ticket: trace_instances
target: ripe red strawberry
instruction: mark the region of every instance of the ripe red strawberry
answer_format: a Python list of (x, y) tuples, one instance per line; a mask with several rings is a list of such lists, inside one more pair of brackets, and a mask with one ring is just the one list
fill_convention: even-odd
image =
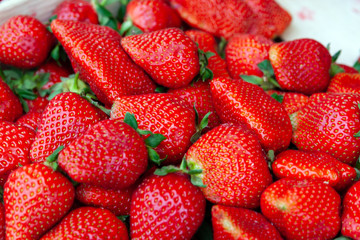
[(327, 90), (328, 93), (354, 93), (359, 94), (360, 92), (360, 73), (337, 73), (331, 80)]
[(138, 128), (143, 129), (150, 130), (151, 132), (164, 135), (166, 139), (159, 144), (155, 149), (162, 159), (166, 157), (165, 163), (168, 164), (172, 163), (177, 165), (191, 144), (190, 140), (192, 136), (196, 132), (195, 121), (195, 112), (190, 104), (184, 100), (171, 94), (143, 94), (145, 95), (127, 96), (119, 97), (115, 102), (111, 111), (111, 118), (113, 119), (117, 118), (124, 119), (126, 112), (133, 113), (138, 123)]
[(49, 100), (45, 97), (40, 97), (38, 96), (37, 98), (33, 100), (29, 100), (25, 99), (26, 102), (29, 108), (29, 112), (35, 112), (42, 113), (45, 109), (49, 102)]
[(198, 110), (199, 119), (203, 119), (210, 111), (212, 113), (209, 117), (209, 122), (207, 126), (204, 130), (205, 131), (209, 130), (219, 125), (220, 125), (220, 120), (215, 111), (215, 110), (210, 90), (210, 86), (208, 82), (200, 81), (182, 88), (169, 90), (168, 93), (171, 93), (183, 99), (193, 106), (195, 105), (197, 112)]
[(183, 87), (189, 84), (199, 72), (200, 69), (198, 53), (198, 49), (195, 43), (179, 29), (175, 28), (169, 28), (153, 32), (136, 35), (128, 36), (121, 40), (121, 44), (125, 51), (127, 52), (134, 62), (144, 69), (153, 79), (157, 83), (169, 88), (176, 88)]
[(3, 203), (0, 203), (0, 239), (5, 239), (5, 229), (6, 231), (5, 226), (5, 209)]
[(344, 163), (351, 164), (355, 163), (360, 153), (360, 139), (355, 136), (360, 130), (360, 111), (358, 105), (360, 102), (360, 96), (356, 94), (324, 94), (311, 97), (308, 104), (298, 113), (298, 124), (296, 129), (293, 134), (293, 141), (299, 150), (323, 152), (327, 153)]
[(360, 195), (359, 197), (360, 189), (360, 182), (356, 182), (347, 192), (343, 200), (343, 211), (341, 221), (342, 219), (342, 227), (341, 231), (342, 235), (349, 237), (353, 239), (360, 239), (360, 228), (359, 230), (360, 222), (359, 216), (360, 214)]
[(330, 76), (329, 72), (331, 64), (331, 57), (328, 50), (320, 43), (312, 39), (298, 39), (291, 41), (278, 43), (274, 44), (270, 47), (269, 54), (270, 61), (274, 69), (274, 72), (277, 80), (282, 89), (306, 94), (308, 95), (326, 90), (330, 80)]
[(276, 94), (275, 97), (280, 96), (282, 100), (280, 101), (289, 115), (294, 113), (305, 107), (309, 100), (309, 97), (305, 95), (300, 93), (290, 92), (286, 92), (274, 90), (269, 90), (265, 92), (271, 96), (273, 96), (273, 94)]
[(190, 147), (186, 154), (186, 160), (190, 170), (197, 169), (204, 170), (198, 175), (202, 180), (206, 187), (201, 189), (208, 200), (214, 203), (230, 206), (235, 206), (249, 208), (255, 208), (259, 206), (260, 200), (260, 195), (265, 188), (273, 181), (269, 171), (264, 153), (262, 149), (259, 141), (254, 132), (244, 125), (223, 124), (213, 129), (204, 135)]
[(230, 38), (225, 50), (226, 62), (231, 78), (240, 78), (240, 75), (255, 75), (261, 77), (263, 76), (263, 72), (259, 69), (258, 64), (263, 61), (269, 59), (269, 51), (272, 41), (260, 35), (241, 34), (237, 34)]
[(61, 174), (42, 164), (35, 163), (17, 169), (11, 173), (5, 185), (4, 192), (4, 199), (6, 218), (6, 239), (38, 239), (68, 212), (72, 206), (75, 194), (74, 188), (69, 180)]
[(58, 157), (58, 164), (71, 178), (77, 182), (90, 184), (106, 188), (117, 189), (122, 189), (131, 186), (146, 170), (148, 163), (148, 156), (146, 147), (143, 138), (130, 126), (122, 121), (123, 119), (105, 120), (99, 122), (90, 128), (75, 140), (68, 145), (65, 149), (61, 151)]
[(274, 99), (266, 94), (261, 88), (253, 84), (237, 79), (217, 78), (212, 80), (211, 85), (211, 90), (216, 111), (222, 122), (244, 123), (256, 133), (262, 145), (266, 151), (273, 150), (279, 152), (286, 149), (290, 143), (292, 133), (292, 129), (290, 119), (287, 113), (282, 105)]
[(176, 11), (169, 6), (165, 1), (161, 0), (133, 0), (128, 3), (126, 11), (127, 17), (131, 20), (134, 25), (144, 32), (150, 32), (155, 31), (166, 28), (173, 27), (181, 27), (181, 20)]
[(66, 0), (62, 2), (55, 8), (55, 9), (52, 14), (57, 16), (56, 19), (65, 20), (71, 20), (90, 23), (97, 24), (99, 23), (97, 14), (90, 3), (86, 1), (82, 0)]
[(0, 62), (20, 68), (32, 68), (40, 66), (42, 62), (46, 59), (54, 42), (51, 34), (42, 23), (33, 17), (29, 16), (23, 16), (19, 15), (11, 18), (0, 27)]
[(189, 30), (184, 33), (188, 36), (195, 42), (198, 44), (199, 49), (203, 50), (205, 52), (211, 52), (215, 54), (215, 55), (209, 58), (207, 68), (208, 68), (213, 72), (213, 76), (214, 78), (219, 77), (229, 77), (225, 60), (220, 57), (217, 53), (216, 49), (217, 45), (216, 41), (213, 35), (209, 34), (209, 33), (198, 30)]
[(338, 66), (345, 71), (343, 72), (345, 73), (359, 73), (355, 68), (344, 64), (334, 63), (332, 63)]
[(251, 34), (263, 35), (267, 38), (274, 38), (282, 34), (285, 30), (290, 24), (292, 19), (291, 15), (284, 9), (274, 0), (245, 0), (244, 2), (250, 7), (256, 17), (250, 31)]
[(130, 214), (131, 196), (135, 187), (132, 186), (129, 188), (118, 190), (107, 189), (91, 185), (82, 184), (76, 188), (76, 199), (82, 203), (86, 205), (104, 208), (109, 210), (117, 216), (128, 215)]
[(340, 217), (340, 208), (341, 200), (339, 194), (332, 188), (328, 185), (321, 182), (306, 180), (297, 180), (289, 178), (284, 178), (275, 182), (266, 189), (261, 196), (261, 211), (275, 226), (285, 238), (294, 240), (301, 239), (333, 239), (339, 231), (341, 226)]
[(15, 123), (16, 125), (26, 127), (30, 129), (34, 132), (36, 132), (38, 126), (41, 122), (42, 117), (42, 113), (35, 111), (30, 111), (19, 118)]
[(230, 38), (234, 33), (243, 33), (248, 32), (254, 21), (254, 16), (250, 7), (244, 1), (230, 0), (195, 0), (197, 1), (189, 0), (170, 0), (172, 7), (176, 9), (184, 21), (188, 23), (191, 27), (197, 28), (210, 33), (218, 37)]
[(35, 132), (25, 127), (19, 126), (9, 122), (1, 121), (0, 122), (0, 178), (6, 179), (12, 170), (16, 169), (20, 165), (26, 165), (31, 163), (29, 155), (29, 151), (35, 137)]
[(191, 239), (201, 224), (204, 218), (206, 201), (198, 187), (194, 186), (186, 175), (179, 173), (171, 173), (165, 176), (150, 175), (138, 186), (134, 192), (132, 197), (130, 217), (130, 231), (131, 239)]
[(23, 111), (22, 105), (21, 104), (17, 96), (13, 93), (8, 85), (3, 81), (1, 77), (0, 78), (0, 120), (13, 122), (14, 121), (22, 115)]
[(272, 169), (275, 176), (278, 178), (292, 177), (300, 180), (305, 179), (319, 180), (329, 184), (331, 186), (338, 190), (343, 190), (352, 184), (356, 177), (356, 173), (355, 169), (341, 162), (325, 153), (298, 151), (300, 150), (287, 150), (276, 156), (276, 159), (272, 165)]
[(41, 123), (39, 124), (36, 136), (30, 150), (30, 155), (32, 162), (42, 162), (60, 146), (66, 146), (87, 130), (90, 126), (107, 117), (104, 113), (95, 107), (75, 93), (68, 92), (56, 95), (49, 103), (43, 113)]
[(108, 210), (99, 208), (87, 207), (82, 207), (74, 210), (67, 215), (57, 226), (52, 229), (41, 238), (41, 240), (51, 240), (74, 239), (109, 239), (128, 240), (129, 238), (126, 226), (121, 220), (117, 219), (115, 215)]
[(52, 61), (50, 61), (39, 67), (39, 69), (34, 73), (36, 74), (49, 73), (49, 80), (43, 87), (43, 89), (48, 89), (55, 84), (61, 82), (61, 77), (67, 77), (72, 73), (64, 67), (59, 66), (56, 62)]
[(110, 106), (117, 97), (124, 95), (130, 95), (154, 92), (155, 88), (155, 84), (151, 80), (140, 67), (139, 67), (129, 58), (120, 45), (121, 36), (114, 30), (107, 27), (79, 22), (62, 20), (55, 20), (51, 22), (51, 27), (56, 37), (62, 45), (69, 56), (75, 72), (80, 72), (80, 77), (88, 83), (100, 101)]
[(277, 229), (261, 214), (257, 212), (250, 210), (242, 208), (231, 207), (219, 205), (214, 205), (211, 210), (213, 231), (214, 231), (214, 240), (242, 240), (251, 239), (274, 240), (282, 240), (281, 236)]

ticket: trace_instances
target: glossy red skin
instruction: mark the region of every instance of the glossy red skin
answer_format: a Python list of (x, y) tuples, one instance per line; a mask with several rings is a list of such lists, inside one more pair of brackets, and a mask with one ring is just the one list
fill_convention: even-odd
[(0, 120), (3, 121), (8, 121), (12, 122), (14, 121), (22, 115), (23, 111), (23, 109), (19, 99), (18, 98), (11, 90), (9, 86), (0, 78)]
[(124, 96), (117, 99), (114, 104), (111, 111), (111, 119), (119, 118), (124, 119), (125, 114), (128, 112), (134, 114), (137, 121), (139, 129), (152, 131), (154, 133), (159, 133), (164, 135), (167, 138), (161, 142), (159, 146), (155, 148), (161, 158), (166, 158), (163, 164), (179, 164), (187, 150), (191, 145), (191, 137), (196, 132), (195, 119), (195, 112), (190, 104), (184, 100), (171, 94), (143, 94), (145, 95), (131, 96)]
[(269, 59), (269, 54), (268, 54), (272, 41), (260, 35), (242, 34), (236, 34), (231, 38), (230, 38), (227, 45), (225, 50), (226, 62), (231, 78), (240, 78), (240, 75), (253, 75), (261, 77), (264, 75), (257, 65), (261, 62)]
[(51, 27), (56, 37), (62, 45), (67, 53), (70, 59), (75, 72), (80, 72), (80, 78), (88, 83), (93, 91), (101, 102), (110, 107), (115, 99), (120, 96), (148, 93), (154, 92), (156, 87), (152, 80), (147, 76), (145, 72), (130, 59), (120, 45), (121, 37), (116, 31), (108, 27), (72, 21), (62, 20), (55, 20), (51, 22)]
[(337, 65), (343, 69), (344, 69), (344, 73), (359, 73), (356, 69), (350, 66), (344, 64), (334, 63)]
[(193, 106), (195, 104), (199, 117), (200, 122), (209, 111), (211, 114), (209, 117), (209, 121), (208, 126), (203, 131), (207, 131), (219, 125), (220, 125), (220, 120), (217, 114), (216, 114), (211, 94), (210, 90), (210, 86), (208, 82), (199, 81), (182, 88), (169, 90), (168, 93), (171, 93), (183, 99)]
[(360, 73), (356, 72), (357, 73), (339, 73), (334, 76), (331, 80), (327, 90), (328, 93), (353, 93), (360, 94)]
[(144, 179), (134, 192), (132, 198), (130, 214), (130, 234), (132, 239), (171, 239), (175, 240), (180, 239), (190, 239), (196, 232), (204, 219), (206, 202), (204, 197), (199, 188), (193, 185), (186, 174), (175, 173), (171, 173), (165, 176), (151, 175)]
[(0, 121), (0, 178), (6, 179), (12, 170), (14, 170), (19, 167), (19, 164), (23, 165), (23, 166), (31, 163), (29, 155), (29, 151), (35, 137), (35, 132), (25, 127), (17, 126), (13, 123), (2, 121)]
[(283, 99), (282, 104), (289, 115), (294, 113), (298, 111), (304, 107), (308, 103), (309, 99), (309, 97), (305, 95), (300, 93), (290, 92), (286, 92), (275, 90), (270, 90), (265, 92), (271, 96), (274, 92), (275, 93), (278, 95), (282, 95), (283, 97)]
[(29, 112), (35, 112), (42, 113), (45, 109), (49, 102), (46, 97), (42, 97), (38, 96), (37, 98), (33, 100), (29, 100), (25, 99), (26, 103), (27, 103), (29, 108)]
[(326, 153), (312, 152), (308, 152), (296, 150), (287, 150), (276, 156), (276, 159), (272, 165), (273, 174), (278, 178), (283, 178), (288, 177), (295, 178), (300, 180), (305, 179), (322, 181), (329, 184), (331, 186), (340, 191), (350, 186), (356, 177), (356, 173), (355, 169), (339, 161)]
[(53, 227), (70, 209), (73, 203), (75, 194), (74, 187), (68, 179), (58, 172), (42, 164), (36, 163), (19, 168), (11, 173), (5, 185), (4, 192), (4, 200), (6, 216), (6, 239), (39, 239), (42, 235)]
[(181, 27), (181, 20), (179, 16), (176, 11), (169, 6), (165, 1), (159, 0), (132, 0), (127, 6), (126, 14), (130, 18), (134, 25), (144, 32), (150, 32), (155, 31), (166, 28), (173, 27)]
[(240, 208), (218, 205), (214, 205), (211, 210), (213, 231), (214, 233), (214, 240), (246, 240), (250, 239), (259, 240), (281, 240), (283, 239), (277, 229), (261, 214), (257, 212), (244, 208)]
[(292, 140), (299, 150), (322, 152), (326, 153), (347, 164), (354, 165), (360, 153), (360, 139), (353, 136), (360, 131), (360, 111), (357, 104), (360, 103), (360, 95), (354, 94), (322, 94), (310, 98), (309, 102), (298, 114), (298, 124), (296, 130), (294, 131)]
[(284, 178), (275, 182), (264, 191), (261, 197), (261, 211), (266, 218), (270, 220), (285, 238), (294, 240), (303, 239), (333, 239), (338, 233), (341, 227), (340, 214), (341, 200), (339, 194), (332, 188), (328, 185), (321, 182), (306, 180), (297, 180), (289, 178)]
[(61, 151), (58, 157), (58, 164), (71, 178), (77, 182), (90, 184), (110, 189), (122, 189), (130, 187), (146, 170), (148, 163), (148, 153), (143, 138), (131, 127), (127, 124), (123, 122), (123, 119), (116, 119), (114, 120), (107, 120), (101, 121), (94, 125), (68, 145), (65, 149)]
[(72, 211), (55, 227), (41, 238), (41, 240), (51, 240), (74, 239), (109, 239), (128, 240), (129, 238), (127, 230), (126, 225), (107, 209), (96, 208), (92, 207), (81, 207)]
[(255, 133), (244, 125), (223, 124), (213, 129), (204, 135), (190, 147), (186, 154), (186, 160), (191, 169), (202, 169), (203, 171), (200, 176), (206, 188), (201, 188), (207, 200), (216, 204), (249, 208), (257, 208), (260, 203), (260, 195), (265, 188), (272, 183), (272, 178), (269, 171), (263, 150)]
[(128, 36), (121, 40), (121, 45), (134, 62), (148, 73), (156, 83), (169, 88), (177, 88), (187, 86), (194, 78), (198, 74), (200, 69), (198, 53), (198, 48), (194, 42), (189, 37), (185, 35), (183, 31), (177, 28), (168, 28), (165, 29), (143, 34)]
[(90, 2), (89, 2), (82, 0), (66, 0), (62, 2), (55, 8), (52, 15), (57, 15), (56, 19), (65, 20), (71, 20), (90, 23), (96, 24), (100, 23), (98, 21), (98, 17), (96, 12), (93, 8)]
[(359, 197), (360, 189), (360, 182), (356, 182), (348, 191), (345, 196), (343, 200), (343, 211), (341, 221), (342, 219), (342, 227), (341, 231), (342, 235), (349, 237), (356, 240), (360, 239), (360, 229), (359, 231), (360, 221), (359, 217), (360, 213), (360, 195)]
[(41, 113), (34, 111), (30, 111), (19, 118), (15, 123), (16, 125), (26, 127), (30, 129), (34, 132), (38, 131), (37, 130), (37, 128), (41, 121), (42, 117), (42, 113)]
[(331, 57), (329, 51), (320, 43), (312, 39), (298, 39), (292, 41), (276, 43), (271, 46), (269, 52), (269, 58), (274, 70), (275, 76), (282, 89), (290, 91), (302, 93), (308, 95), (319, 92), (325, 91), (330, 81), (330, 76), (329, 72), (331, 64)]
[(262, 35), (268, 38), (274, 38), (277, 36), (281, 35), (290, 24), (292, 19), (291, 15), (284, 9), (274, 0), (245, 0), (244, 2), (250, 7), (256, 17), (254, 23), (250, 29), (249, 33), (253, 34)]
[(3, 203), (0, 203), (0, 239), (5, 239), (5, 229), (6, 231), (5, 226), (5, 209)]
[(52, 61), (50, 61), (39, 67), (39, 69), (34, 73), (36, 74), (47, 73), (51, 74), (49, 76), (49, 80), (43, 87), (43, 89), (48, 89), (56, 83), (62, 82), (61, 81), (61, 77), (68, 77), (71, 73), (69, 70), (63, 67), (59, 66), (56, 62)]
[(282, 105), (264, 92), (261, 88), (253, 84), (237, 79), (217, 78), (212, 80), (210, 85), (216, 111), (222, 122), (240, 123), (244, 123), (256, 133), (262, 145), (266, 151), (273, 150), (276, 152), (280, 152), (288, 147), (290, 143), (292, 132), (292, 128), (289, 116)]
[(217, 44), (215, 39), (214, 36), (206, 32), (198, 30), (187, 30), (189, 31), (185, 31), (185, 34), (190, 37), (193, 41), (197, 43), (199, 48), (205, 52), (213, 52), (215, 55), (209, 58), (207, 68), (208, 68), (213, 72), (214, 78), (217, 77), (229, 77), (225, 60), (220, 57), (217, 53), (216, 48), (217, 48)]
[(47, 57), (54, 42), (53, 36), (40, 21), (33, 17), (19, 15), (11, 18), (0, 27), (0, 62), (2, 63), (20, 68), (32, 68), (40, 66)]
[(244, 33), (248, 31), (253, 23), (254, 19), (253, 13), (250, 7), (242, 1), (230, 0), (199, 0), (195, 1), (191, 0), (171, 0), (170, 2), (173, 8), (177, 10), (182, 19), (191, 26), (210, 33), (218, 37), (230, 38), (234, 33)]
[(82, 203), (89, 206), (98, 207), (104, 208), (109, 210), (117, 216), (130, 215), (131, 196), (133, 192), (134, 187), (118, 190), (107, 189), (91, 185), (82, 184), (76, 188), (76, 199)]
[(69, 92), (56, 95), (49, 103), (43, 113), (41, 123), (39, 124), (35, 139), (30, 150), (30, 157), (32, 162), (42, 162), (60, 146), (66, 146), (87, 130), (91, 126), (98, 122), (107, 118), (107, 117), (103, 112), (92, 105), (86, 100), (82, 98), (76, 93)]

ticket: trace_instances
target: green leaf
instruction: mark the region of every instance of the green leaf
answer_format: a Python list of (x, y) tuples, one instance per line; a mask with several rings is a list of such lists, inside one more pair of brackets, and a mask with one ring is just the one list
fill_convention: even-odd
[(201, 178), (195, 175), (191, 175), (191, 183), (196, 186), (203, 188), (207, 187), (206, 186), (206, 184), (205, 186)]
[(148, 151), (148, 153), (149, 159), (157, 165), (160, 165), (162, 161), (163, 161), (167, 158), (161, 159), (160, 158), (160, 157), (158, 153), (153, 149), (151, 147), (147, 147)]
[(220, 42), (218, 46), (218, 54), (219, 54), (221, 58), (225, 59), (225, 49), (228, 42), (227, 41), (225, 38), (221, 37)]
[(360, 60), (358, 60), (358, 62), (357, 60), (353, 66), (360, 74)]
[(192, 169), (194, 170), (189, 170), (187, 173), (190, 175), (199, 174), (203, 172), (203, 170), (201, 169)]
[(270, 78), (274, 76), (274, 71), (272, 66), (269, 60), (265, 60), (261, 62), (257, 65), (262, 72), (263, 72), (266, 77)]
[(345, 70), (341, 67), (339, 65), (332, 63), (334, 64), (331, 64), (330, 72), (330, 76), (333, 77), (336, 75), (336, 74), (345, 72)]
[(21, 97), (19, 97), (20, 102), (25, 113), (29, 112), (29, 107), (26, 101)]
[(203, 118), (200, 123), (199, 128), (201, 130), (202, 130), (208, 126), (209, 118), (209, 117), (212, 113), (213, 112), (208, 112)]
[(282, 103), (284, 98), (284, 96), (282, 95), (276, 94), (278, 93), (274, 93), (272, 94), (271, 95), (272, 99), (273, 98), (280, 103)]
[(117, 216), (117, 218), (123, 222), (124, 222), (131, 216), (129, 215), (120, 215), (122, 216)]
[(332, 57), (332, 63), (335, 63), (340, 55), (341, 54), (341, 50), (337, 51)]
[(149, 135), (154, 134), (150, 131), (148, 130), (144, 130), (138, 129), (136, 130), (140, 135), (144, 136), (142, 135)]
[(360, 131), (358, 132), (354, 135), (355, 138), (360, 137)]
[(158, 146), (162, 141), (166, 139), (166, 137), (164, 135), (160, 134), (152, 134), (147, 138), (145, 140), (145, 144), (150, 147), (154, 148)]
[(207, 59), (210, 59), (211, 57), (217, 55), (215, 53), (208, 51), (204, 53), (206, 54), (205, 55)]
[(352, 239), (344, 236), (339, 236), (341, 237), (338, 237), (332, 240), (350, 240)]
[(167, 92), (167, 88), (163, 86), (157, 86), (155, 90), (156, 93), (166, 93)]
[(17, 89), (15, 90), (17, 95), (25, 99), (32, 100), (33, 100), (37, 98), (37, 95), (31, 90), (21, 89)]
[(57, 62), (59, 61), (60, 57), (60, 44), (57, 44), (53, 49), (51, 52), (51, 57)]
[(121, 28), (119, 33), (123, 36), (126, 32), (128, 32), (133, 25), (132, 21), (130, 19), (126, 20), (126, 21), (122, 23)]
[(62, 145), (60, 146), (50, 155), (46, 158), (47, 163), (48, 162), (52, 162), (56, 161), (59, 154), (59, 153), (66, 147)]
[(275, 160), (275, 155), (274, 150), (269, 150), (267, 154), (268, 159), (272, 162)]
[(196, 102), (194, 102), (193, 108), (195, 112), (195, 122), (197, 126), (199, 123), (199, 116), (198, 112), (196, 108)]
[(126, 8), (128, 4), (131, 1), (129, 0), (120, 0), (120, 6), (118, 10), (117, 15), (116, 17), (119, 22), (123, 22), (124, 18), (126, 14)]
[(213, 79), (213, 75), (214, 76), (212, 71), (208, 68), (205, 68), (205, 70), (203, 74), (201, 76), (203, 82), (204, 82), (209, 79), (211, 79), (209, 80)]
[(53, 15), (49, 18), (49, 22), (50, 24), (53, 20), (57, 19), (57, 15)]
[(138, 128), (138, 124), (137, 122), (134, 114), (128, 112), (125, 114), (124, 121), (124, 122), (128, 124), (130, 126), (135, 130), (139, 129)]
[(125, 34), (125, 36), (138, 35), (143, 33), (143, 31), (141, 31), (138, 27), (134, 26), (132, 26)]
[(201, 131), (196, 131), (191, 137), (190, 139), (191, 143), (195, 143), (201, 136)]
[(171, 165), (168, 166), (165, 166), (159, 169), (156, 169), (154, 173), (155, 175), (164, 176), (170, 173), (176, 172), (181, 170), (175, 166)]
[(257, 85), (261, 85), (263, 83), (263, 79), (257, 76), (252, 75), (248, 76), (250, 75), (240, 75), (241, 78), (246, 82), (251, 83)]

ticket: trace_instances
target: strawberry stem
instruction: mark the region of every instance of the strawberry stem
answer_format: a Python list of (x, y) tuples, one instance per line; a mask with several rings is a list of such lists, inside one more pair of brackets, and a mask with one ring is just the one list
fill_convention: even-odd
[(44, 162), (44, 166), (45, 165), (53, 169), (53, 171), (56, 171), (58, 169), (58, 165), (57, 160), (59, 153), (66, 147), (61, 145), (61, 146), (58, 147), (52, 154), (48, 156)]
[(202, 131), (204, 129), (208, 126), (208, 119), (212, 112), (208, 112), (199, 123), (199, 115), (195, 105), (195, 102), (193, 106), (195, 112), (196, 130), (196, 131), (192, 136), (190, 140), (193, 144), (194, 143), (201, 137)]

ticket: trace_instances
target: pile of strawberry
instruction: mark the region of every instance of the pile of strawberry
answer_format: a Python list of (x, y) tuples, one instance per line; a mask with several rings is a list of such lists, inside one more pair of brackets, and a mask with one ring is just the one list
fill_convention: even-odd
[(0, 205), (0, 239), (272, 239), (360, 239), (360, 183), (358, 179), (360, 148), (360, 59), (353, 67), (336, 63), (339, 52), (331, 57), (328, 49), (313, 39), (304, 39), (282, 42), (277, 38), (290, 24), (292, 17), (273, 0), (142, 0), (122, 1), (116, 18), (106, 7), (116, 1), (101, 1), (65, 0), (56, 9), (47, 25), (30, 16), (15, 16), (0, 27), (0, 184), (3, 188), (3, 201)]

